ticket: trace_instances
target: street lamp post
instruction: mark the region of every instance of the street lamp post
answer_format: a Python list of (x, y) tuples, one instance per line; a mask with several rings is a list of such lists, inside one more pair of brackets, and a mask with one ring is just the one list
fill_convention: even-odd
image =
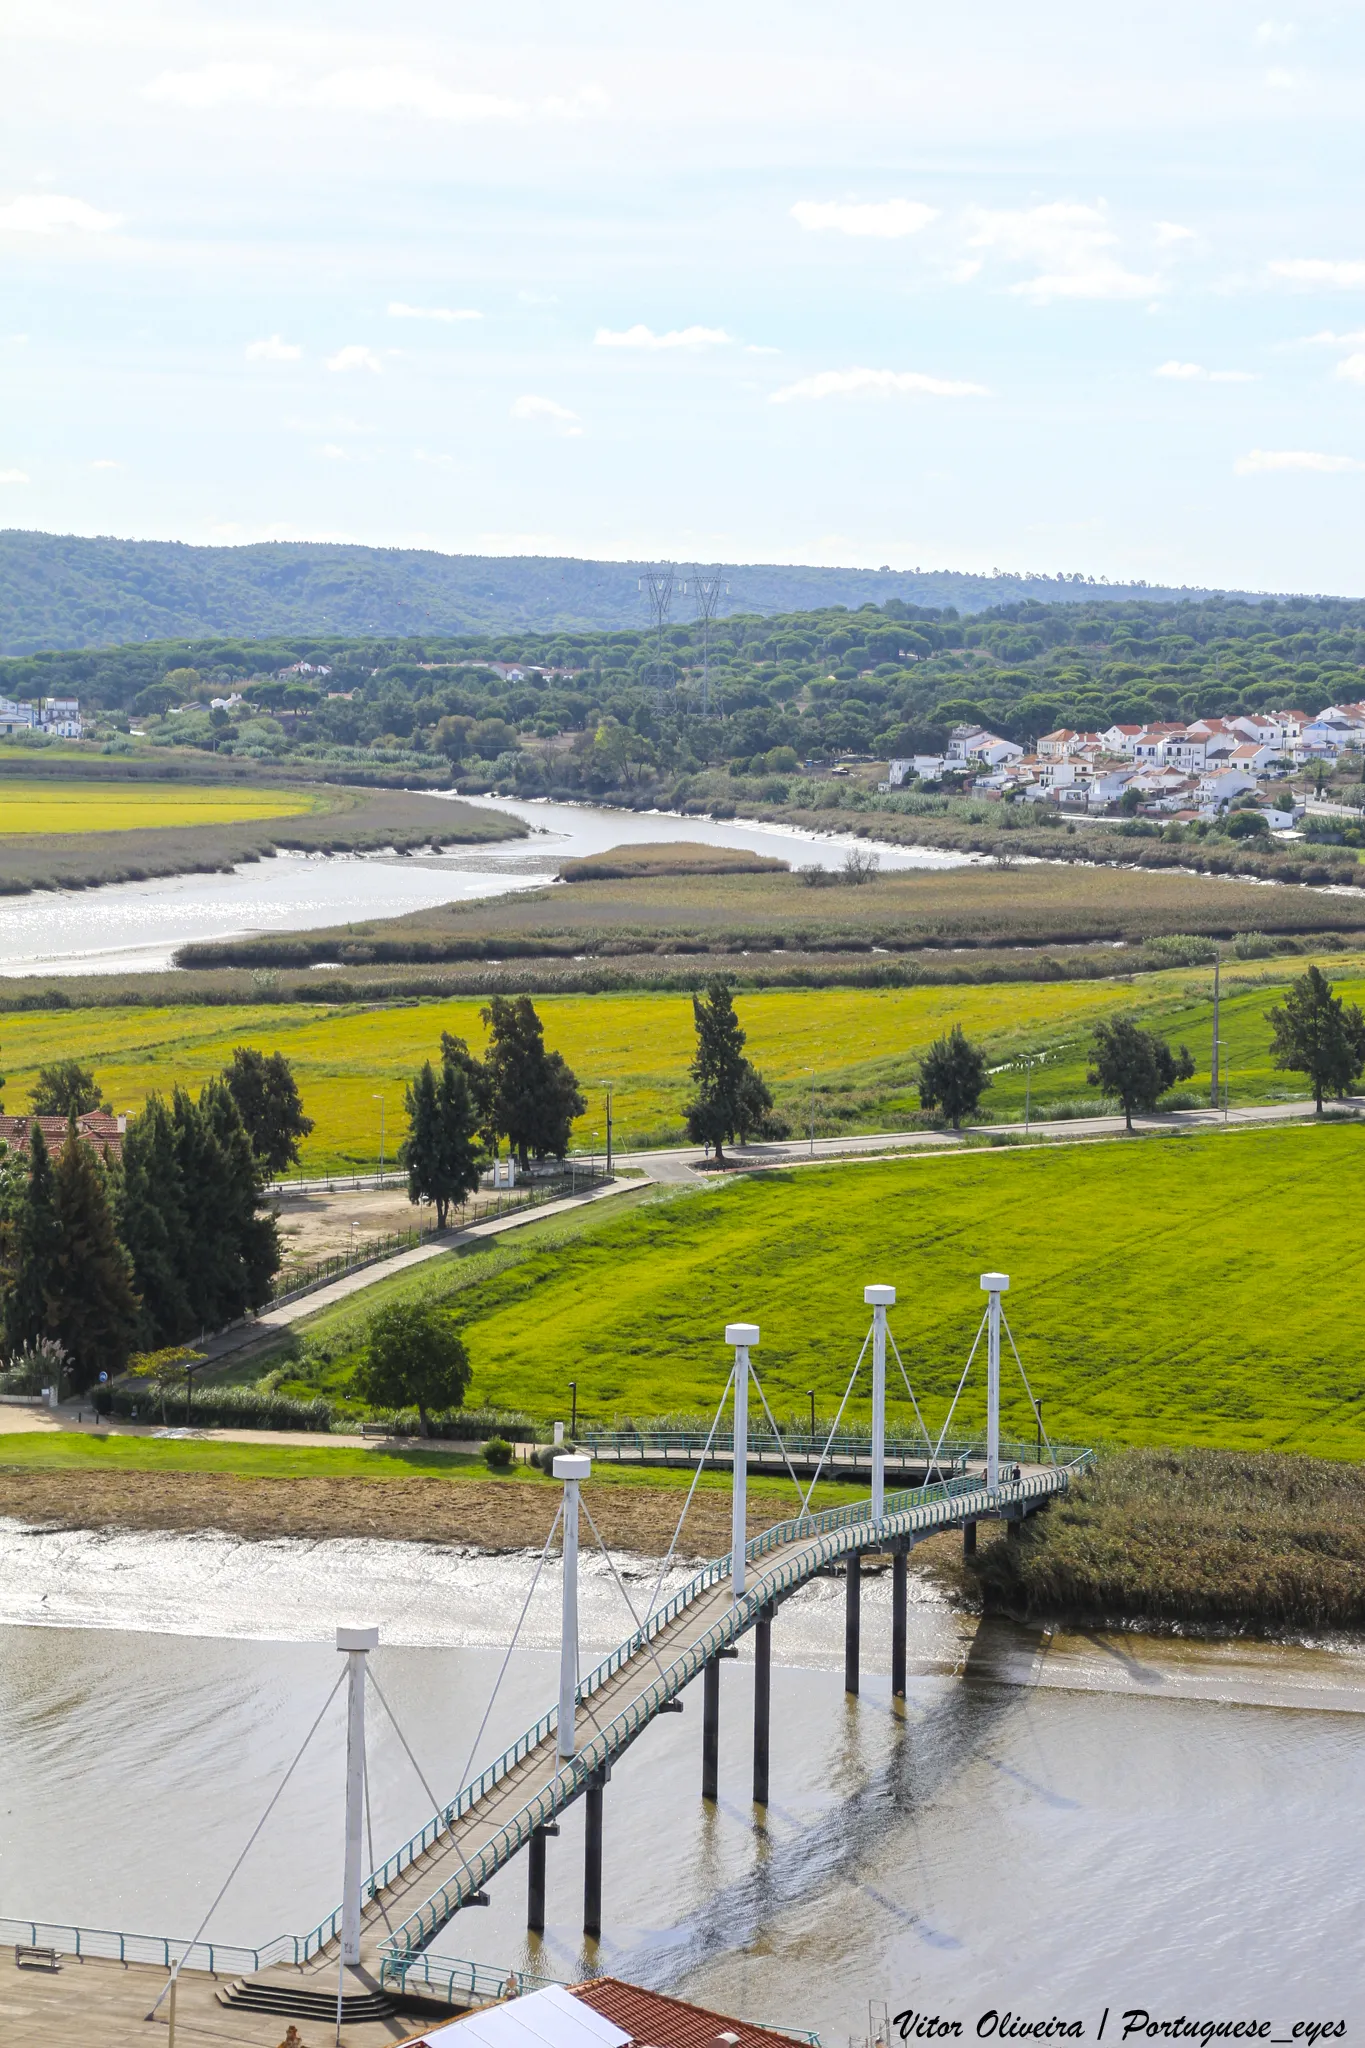
[(810, 1420), (810, 1434), (812, 1450), (814, 1450), (815, 1430), (815, 1390), (809, 1388), (808, 1393)]
[(570, 1435), (571, 1439), (576, 1438), (577, 1430), (577, 1380), (569, 1382), (572, 1400), (571, 1405), (571, 1416)]
[(1034, 1062), (1034, 1056), (1029, 1054), (1024, 1056), (1026, 1069), (1025, 1133), (1027, 1137), (1030, 1125), (1031, 1103), (1031, 1069)]
[(385, 1114), (384, 1099), (382, 1095), (374, 1094), (371, 1098), (379, 1102), (380, 1108), (381, 1129), (380, 1134), (380, 1161), (379, 1170), (381, 1181), (384, 1173), (385, 1145)]
[(815, 1093), (815, 1069), (810, 1069), (811, 1078), (810, 1111), (809, 1121), (810, 1127), (810, 1156), (813, 1157), (814, 1147)]

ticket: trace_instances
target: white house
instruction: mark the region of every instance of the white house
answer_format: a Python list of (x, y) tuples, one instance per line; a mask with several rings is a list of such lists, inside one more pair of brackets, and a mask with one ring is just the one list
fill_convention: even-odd
[(35, 725), (34, 706), (0, 697), (0, 732), (11, 733), (17, 730), (30, 729)]
[(62, 738), (80, 738), (82, 734), (79, 699), (47, 697), (42, 700), (41, 711), (41, 726), (44, 731)]
[(1089, 785), (1088, 800), (1090, 808), (1099, 809), (1119, 800), (1128, 786), (1135, 779), (1134, 770), (1130, 767), (1111, 769), (1101, 769), (1094, 774)]
[(1271, 762), (1278, 762), (1282, 756), (1279, 743), (1270, 744), (1245, 741), (1235, 747), (1227, 759), (1227, 765), (1259, 777), (1268, 773)]
[(1099, 737), (1106, 753), (1132, 758), (1134, 748), (1144, 729), (1141, 725), (1129, 724), (1111, 724)]
[(1065, 758), (1069, 752), (1072, 744), (1079, 736), (1071, 729), (1063, 728), (1042, 736), (1037, 743), (1037, 753), (1042, 760)]
[(891, 760), (888, 765), (888, 780), (891, 788), (902, 786), (911, 774), (921, 781), (938, 780), (946, 766), (943, 756), (918, 755), (913, 757)]
[(1225, 806), (1242, 793), (1255, 790), (1257, 786), (1256, 776), (1234, 768), (1219, 768), (1203, 775), (1198, 781), (1198, 794), (1203, 802), (1221, 807)]

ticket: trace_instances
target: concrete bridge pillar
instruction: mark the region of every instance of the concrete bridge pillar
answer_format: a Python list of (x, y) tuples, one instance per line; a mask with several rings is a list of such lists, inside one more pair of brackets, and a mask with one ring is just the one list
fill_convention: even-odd
[(845, 1692), (855, 1696), (859, 1693), (861, 1561), (859, 1552), (849, 1552), (846, 1557), (845, 1671)]
[(337, 1627), (336, 1648), (348, 1658), (345, 1843), (342, 1915), (342, 1962), (351, 1967), (360, 1963), (363, 1870), (362, 1837), (365, 1802), (365, 1658), (379, 1643), (378, 1627)]
[(585, 1798), (585, 1849), (583, 1933), (595, 1940), (601, 1936), (602, 1904), (603, 1794), (608, 1773), (602, 1770), (592, 1774), (587, 1783)]
[(754, 1755), (753, 1760), (753, 1803), (766, 1807), (769, 1795), (771, 1669), (771, 1630), (775, 1609), (771, 1603), (761, 1611), (755, 1627)]
[(734, 1347), (732, 1478), (732, 1595), (736, 1604), (744, 1596), (746, 1580), (748, 1419), (748, 1390), (751, 1367), (749, 1351), (760, 1342), (760, 1331), (757, 1325), (737, 1322), (726, 1326), (725, 1341)]
[(907, 1634), (907, 1567), (910, 1544), (908, 1538), (897, 1542), (892, 1555), (892, 1613), (891, 1686), (893, 1698), (904, 1699), (906, 1694)]
[(706, 1663), (703, 1674), (702, 1787), (703, 1800), (714, 1802), (718, 1797), (718, 1769), (720, 1682), (719, 1660), (713, 1658)]
[(527, 1927), (529, 1932), (543, 1933), (545, 1925), (546, 1899), (546, 1840), (552, 1835), (559, 1835), (558, 1824), (551, 1822), (535, 1829), (531, 1836), (528, 1853), (528, 1894)]
[(871, 1514), (878, 1521), (884, 1513), (885, 1473), (886, 1368), (887, 1307), (896, 1303), (895, 1287), (887, 1285), (869, 1285), (864, 1288), (864, 1302), (873, 1308), (872, 1354)]

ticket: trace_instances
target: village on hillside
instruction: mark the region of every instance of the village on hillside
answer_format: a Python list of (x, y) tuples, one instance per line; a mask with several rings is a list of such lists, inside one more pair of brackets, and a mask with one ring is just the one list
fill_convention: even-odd
[(1190, 723), (1112, 724), (1099, 733), (1059, 729), (1039, 737), (1033, 750), (970, 723), (954, 727), (943, 755), (921, 755), (890, 761), (886, 788), (955, 784), (979, 797), (1012, 797), (1083, 814), (1120, 812), (1172, 816), (1177, 821), (1217, 818), (1234, 805), (1261, 811), (1270, 830), (1292, 830), (1307, 806), (1289, 778), (1320, 763), (1333, 768), (1344, 752), (1365, 750), (1365, 702), (1328, 706), (1314, 716), (1297, 709), (1198, 719)]

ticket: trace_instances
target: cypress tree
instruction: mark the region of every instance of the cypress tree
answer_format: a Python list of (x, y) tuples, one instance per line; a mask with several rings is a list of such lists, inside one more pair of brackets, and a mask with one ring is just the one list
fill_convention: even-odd
[(102, 1370), (114, 1375), (126, 1366), (139, 1308), (131, 1277), (131, 1262), (117, 1234), (103, 1171), (91, 1147), (79, 1139), (73, 1114), (52, 1178), (58, 1241), (49, 1287), (49, 1327), (71, 1354), (73, 1378), (78, 1389), (91, 1385)]
[(15, 1278), (5, 1303), (5, 1338), (7, 1351), (12, 1352), (49, 1334), (49, 1301), (59, 1244), (59, 1233), (52, 1163), (40, 1126), (35, 1122), (31, 1128), (27, 1181), (17, 1222), (14, 1250)]
[(162, 1098), (152, 1094), (139, 1115), (129, 1120), (124, 1144), (118, 1210), (119, 1231), (132, 1260), (134, 1283), (141, 1300), (137, 1337), (140, 1349), (154, 1350), (179, 1341), (197, 1327), (191, 1307), (188, 1280), (191, 1265), (185, 1199), (173, 1120)]
[(691, 1072), (698, 1093), (686, 1111), (686, 1126), (691, 1142), (712, 1145), (718, 1163), (723, 1164), (723, 1142), (736, 1138), (745, 1139), (751, 1131), (785, 1135), (785, 1128), (772, 1119), (772, 1097), (760, 1074), (743, 1052), (747, 1037), (736, 1016), (729, 984), (719, 977), (710, 984), (703, 998), (692, 997), (697, 1041)]
[(264, 1168), (252, 1151), (251, 1141), (231, 1089), (223, 1079), (209, 1082), (201, 1092), (199, 1108), (220, 1157), (219, 1216), (227, 1261), (226, 1278), (229, 1300), (223, 1320), (230, 1320), (248, 1310), (259, 1309), (270, 1298), (271, 1283), (281, 1261), (278, 1227), (274, 1214), (261, 1208)]

